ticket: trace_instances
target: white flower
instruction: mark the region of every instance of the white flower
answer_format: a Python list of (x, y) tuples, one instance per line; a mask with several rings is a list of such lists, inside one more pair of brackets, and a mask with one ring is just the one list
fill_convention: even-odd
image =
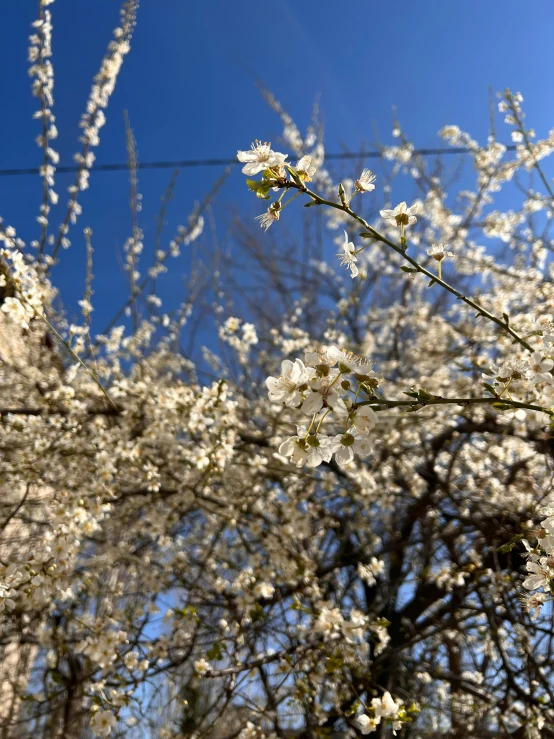
[(324, 407), (332, 408), (335, 413), (340, 416), (345, 416), (348, 412), (345, 404), (343, 400), (332, 386), (333, 376), (319, 378), (312, 382), (312, 391), (305, 399), (301, 407), (302, 412), (308, 415), (312, 415), (318, 412)]
[(387, 630), (384, 626), (374, 624), (369, 626), (370, 631), (374, 633), (377, 640), (374, 646), (374, 652), (375, 656), (379, 656), (386, 648), (390, 641), (390, 637)]
[(267, 599), (272, 597), (275, 591), (274, 586), (269, 583), (261, 582), (262, 583), (257, 583), (254, 589), (254, 593), (255, 597)]
[(327, 604), (323, 605), (313, 627), (314, 632), (319, 633), (330, 633), (338, 630), (343, 622), (343, 618), (340, 609), (333, 606), (332, 602), (328, 602)]
[(529, 576), (523, 581), (523, 587), (529, 590), (534, 590), (540, 587), (547, 589), (551, 579), (551, 573), (547, 567), (534, 561), (527, 561), (526, 566)]
[(547, 599), (547, 595), (544, 593), (531, 593), (527, 598), (525, 602), (525, 606), (528, 612), (531, 614), (532, 618), (536, 619), (542, 607)]
[(351, 614), (349, 621), (344, 621), (342, 625), (342, 631), (346, 641), (349, 643), (353, 643), (356, 639), (363, 639), (364, 631), (366, 624), (366, 618), (363, 613), (356, 609), (354, 609)]
[(255, 217), (255, 220), (259, 221), (261, 227), (266, 231), (268, 230), (271, 225), (275, 222), (279, 220), (280, 216), (280, 209), (276, 209), (271, 207), (267, 211), (260, 215)]
[(347, 464), (354, 459), (354, 451), (353, 446), (355, 442), (354, 434), (346, 433), (336, 435), (333, 439), (333, 449), (336, 462), (342, 466)]
[(370, 561), (369, 566), (371, 570), (374, 575), (378, 575), (383, 573), (385, 568), (385, 564), (383, 560), (379, 560), (373, 556)]
[(332, 366), (336, 363), (345, 367), (355, 374), (366, 376), (372, 373), (373, 363), (367, 358), (356, 355), (352, 352), (339, 349), (335, 346), (331, 346), (326, 349), (326, 355), (329, 361), (333, 363)]
[(363, 714), (355, 718), (355, 723), (360, 730), (363, 735), (366, 735), (375, 731), (380, 723), (380, 717), (371, 717), (365, 714)]
[(357, 261), (355, 248), (353, 243), (348, 241), (348, 235), (346, 231), (344, 231), (345, 240), (343, 244), (343, 252), (336, 253), (339, 258), (341, 266), (347, 266), (351, 271), (351, 277), (354, 278), (360, 273), (356, 264)]
[(372, 707), (374, 708), (376, 717), (396, 717), (398, 710), (402, 705), (400, 701), (396, 703), (388, 690), (383, 695), (381, 699), (376, 698), (372, 699)]
[(358, 438), (356, 437), (352, 449), (353, 447), (354, 452), (360, 456), (367, 456), (371, 452), (373, 444), (371, 437), (364, 437)]
[(343, 400), (337, 392), (336, 381), (340, 374), (337, 369), (332, 369), (326, 376), (313, 378), (310, 382), (310, 386), (312, 391), (306, 398), (301, 407), (302, 411), (308, 415), (312, 415), (320, 410), (324, 407), (332, 408), (336, 415), (343, 417), (347, 415), (348, 411)]
[(98, 736), (107, 737), (111, 732), (112, 727), (114, 726), (117, 720), (112, 712), (108, 710), (103, 710), (95, 713), (92, 717), (90, 726), (93, 732)]
[(194, 662), (194, 669), (199, 675), (203, 675), (207, 671), (209, 670), (211, 666), (209, 662), (205, 658), (201, 658), (201, 659)]
[[(548, 517), (541, 521), (541, 526), (550, 534), (554, 534), (554, 512), (552, 509), (548, 509), (543, 512)], [(544, 540), (542, 540), (543, 546), (544, 544)]]
[(453, 258), (455, 255), (447, 250), (447, 246), (443, 243), (435, 243), (427, 250), (427, 254), (438, 262), (442, 261), (445, 257), (449, 257)]
[(488, 373), (483, 373), (483, 377), (490, 380), (491, 376), (496, 377), (500, 380), (506, 382), (508, 379), (519, 380), (526, 376), (530, 369), (530, 363), (525, 359), (509, 359), (504, 362), (498, 367), (493, 365), (490, 369)]
[(310, 368), (307, 368), (300, 359), (296, 359), (294, 363), (289, 360), (283, 360), (281, 367), (281, 374), (278, 378), (270, 377), (266, 379), (266, 384), (269, 390), (269, 398), (271, 402), (276, 403), (284, 402), (288, 407), (297, 407), (302, 401), (302, 396), (298, 388), (305, 384), (311, 377), (314, 371)]
[(535, 317), (535, 322), (537, 325), (539, 330), (543, 332), (543, 343), (548, 346), (554, 343), (554, 323), (553, 316), (549, 314), (546, 315)]
[(531, 365), (529, 369), (529, 373), (531, 376), (531, 383), (534, 385), (544, 381), (553, 382), (554, 378), (550, 372), (554, 367), (554, 361), (550, 359), (545, 359), (541, 352), (535, 352), (532, 354)]
[(376, 584), (376, 579), (372, 571), (371, 567), (360, 562), (357, 567), (357, 571), (359, 576), (365, 583), (371, 587)]
[(139, 656), (138, 652), (134, 651), (129, 651), (124, 656), (124, 662), (126, 667), (131, 671), (137, 667), (139, 660), (138, 658)]
[(0, 585), (0, 614), (4, 611), (6, 607), (12, 611), (15, 607), (15, 601), (13, 600), (17, 595), (17, 591)]
[(371, 443), (367, 437), (360, 438), (359, 433), (356, 429), (351, 429), (346, 433), (336, 435), (331, 441), (333, 451), (335, 455), (335, 459), (338, 464), (342, 466), (347, 464), (353, 460), (355, 452), (361, 455), (366, 455), (371, 449)]
[(19, 299), (11, 297), (6, 297), (0, 309), (24, 330), (29, 328), (27, 311)]
[(373, 409), (368, 406), (362, 406), (356, 410), (353, 420), (354, 427), (359, 433), (364, 435), (368, 434), (371, 429), (376, 424), (378, 419), (377, 415)]
[(294, 464), (298, 467), (304, 466), (308, 459), (308, 448), (306, 442), (298, 436), (293, 436), (282, 442), (279, 448), (279, 454), (285, 457), (289, 457)]
[(329, 438), (322, 435), (315, 437), (310, 437), (309, 442), (305, 438), (306, 434), (304, 429), (299, 429), (299, 435), (291, 437), (281, 444), (279, 448), (279, 454), (289, 458), (298, 468), (305, 464), (309, 467), (317, 467), (323, 462), (329, 462), (333, 454), (333, 450)]
[(350, 370), (360, 373), (371, 368), (372, 365), (368, 359), (358, 356), (351, 352), (339, 349), (338, 347), (331, 345), (324, 348), (317, 352), (306, 352), (305, 357), (306, 364), (316, 367), (321, 366), (334, 367), (338, 362), (344, 365)]
[(305, 155), (297, 162), (296, 170), (301, 179), (307, 182), (311, 181), (316, 171), (316, 167), (311, 164), (311, 156)]
[(393, 224), (402, 228), (402, 229), (406, 226), (415, 224), (417, 222), (416, 213), (418, 212), (418, 208), (417, 204), (408, 208), (406, 202), (402, 201), (394, 210), (389, 209), (381, 210), (380, 213), (381, 217)]
[(355, 181), (354, 185), (356, 190), (361, 193), (373, 191), (375, 187), (374, 183), (376, 179), (376, 175), (372, 173), (370, 169), (364, 169), (361, 174), (359, 178)]
[(335, 349), (335, 347), (325, 347), (321, 350), (316, 352), (310, 351), (305, 353), (305, 361), (307, 365), (315, 367), (321, 366), (332, 367), (335, 365), (337, 360), (329, 352), (330, 349)]
[(460, 137), (461, 131), (459, 127), (455, 125), (448, 125), (439, 130), (438, 135), (442, 138), (447, 139), (456, 140)]
[(254, 175), (266, 169), (282, 165), (288, 156), (278, 152), (274, 152), (271, 148), (271, 143), (265, 143), (257, 140), (251, 144), (251, 151), (237, 151), (237, 160), (242, 163), (246, 163), (242, 170), (245, 175)]

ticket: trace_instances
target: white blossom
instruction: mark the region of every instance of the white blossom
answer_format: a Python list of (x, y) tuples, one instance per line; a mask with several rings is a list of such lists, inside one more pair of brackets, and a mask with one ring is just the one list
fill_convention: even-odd
[(417, 221), (416, 215), (418, 212), (418, 208), (417, 204), (410, 207), (407, 207), (405, 200), (393, 209), (380, 210), (380, 214), (382, 218), (388, 221), (393, 225), (404, 228), (406, 226), (415, 224)]
[(237, 151), (237, 160), (242, 163), (246, 163), (242, 170), (243, 173), (250, 176), (256, 175), (266, 169), (281, 166), (285, 161), (288, 156), (278, 152), (274, 152), (271, 148), (271, 143), (265, 143), (258, 140), (252, 143), (250, 151)]
[(375, 188), (374, 183), (376, 179), (376, 175), (372, 173), (370, 169), (364, 169), (358, 179), (354, 183), (356, 190), (362, 193), (367, 192), (372, 192)]
[(337, 256), (339, 257), (341, 266), (345, 266), (350, 269), (352, 278), (358, 276), (359, 272), (357, 264), (356, 250), (354, 244), (348, 240), (348, 235), (346, 231), (344, 231), (344, 236), (343, 251), (338, 253)]

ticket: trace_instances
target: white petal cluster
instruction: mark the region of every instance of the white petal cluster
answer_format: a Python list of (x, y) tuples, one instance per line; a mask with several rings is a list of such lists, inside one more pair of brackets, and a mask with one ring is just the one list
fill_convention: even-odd
[[(354, 454), (367, 455), (371, 450), (371, 444), (367, 436), (377, 423), (377, 413), (367, 404), (354, 403), (349, 395), (351, 384), (346, 378), (351, 373), (358, 386), (357, 398), (360, 391), (367, 393), (369, 387), (376, 387), (380, 379), (370, 368), (371, 364), (367, 358), (357, 357), (332, 345), (317, 352), (310, 351), (305, 354), (306, 365), (300, 359), (283, 361), (281, 375), (277, 378), (271, 377), (266, 380), (270, 401), (298, 409), (306, 415), (313, 417), (310, 426), (299, 425), (296, 434), (283, 441), (278, 449), (281, 456), (288, 457), (297, 466), (318, 466), (323, 462), (329, 462), (333, 456), (340, 465), (346, 465), (354, 459)], [(327, 428), (333, 423), (340, 423), (344, 431), (331, 435), (321, 432), (324, 421)]]
[(251, 149), (244, 151), (237, 151), (237, 157), (238, 161), (246, 164), (241, 171), (245, 174), (251, 176), (255, 175), (267, 169), (280, 166), (285, 162), (287, 155), (272, 150), (270, 143), (257, 140), (251, 144)]

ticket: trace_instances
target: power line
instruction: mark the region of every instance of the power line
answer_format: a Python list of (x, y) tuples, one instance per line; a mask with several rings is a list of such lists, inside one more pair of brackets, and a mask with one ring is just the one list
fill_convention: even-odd
[[(238, 163), (237, 158), (229, 159), (218, 158), (220, 159), (194, 159), (167, 161), (159, 161), (138, 163), (138, 169), (146, 170), (153, 169), (176, 169), (197, 167), (228, 166)], [(325, 155), (325, 160), (381, 159), (384, 155), (380, 152), (365, 152), (352, 152), (332, 153)], [(473, 150), (466, 147), (453, 147), (449, 148), (437, 148), (415, 149), (411, 152), (412, 156), (427, 156), (453, 154), (466, 154)], [(128, 163), (114, 163), (110, 164), (98, 164), (91, 167), (88, 171), (101, 172), (125, 171), (129, 169)], [(0, 169), (0, 176), (35, 175), (40, 175), (40, 168), (24, 168)], [(56, 173), (75, 173), (79, 171), (79, 165), (68, 165), (56, 167)], [(516, 145), (506, 145), (506, 151), (516, 151)]]

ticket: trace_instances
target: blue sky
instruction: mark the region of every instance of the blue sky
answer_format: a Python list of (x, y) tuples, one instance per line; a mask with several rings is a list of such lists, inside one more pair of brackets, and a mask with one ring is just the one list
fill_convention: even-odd
[[(466, 0), (462, 2), (353, 0), (345, 4), (323, 0), (284, 0), (264, 4), (246, 0), (142, 0), (133, 45), (109, 108), (96, 161), (105, 163), (125, 160), (123, 110), (128, 108), (141, 161), (232, 156), (256, 137), (275, 141), (282, 128), (257, 91), (253, 75), (257, 73), (303, 128), (309, 121), (313, 101), (318, 93), (325, 122), (327, 150), (358, 149), (362, 141), (372, 141), (375, 126), (384, 142), (390, 142), (391, 107), (395, 104), (404, 129), (418, 146), (437, 145), (436, 130), (448, 123), (456, 123), (483, 140), (488, 128), (489, 85), (496, 91), (508, 86), (523, 93), (528, 120), (542, 136), (554, 125), (554, 106), (547, 81), (552, 78), (551, 30), (554, 26), (554, 4), (549, 0), (537, 0), (524, 7), (513, 0)], [(94, 75), (117, 20), (119, 4), (116, 0), (57, 0), (51, 7), (54, 21), (55, 107), (60, 136), (56, 144), (63, 164), (69, 164), (76, 147), (79, 119)], [(81, 296), (84, 277), (82, 227), (94, 229), (97, 329), (118, 302), (113, 296), (126, 287), (117, 258), (131, 227), (127, 204), (128, 184), (126, 173), (98, 173), (91, 176), (91, 188), (81, 197), (85, 214), (74, 231), (74, 246), (63, 254), (57, 280), (71, 305)], [(39, 126), (31, 117), (37, 103), (30, 95), (27, 71), (27, 39), (37, 4), (29, 0), (0, 3), (0, 25), (4, 31), (0, 54), (2, 100), (0, 168), (38, 166), (41, 154), (33, 143)], [(36, 177), (0, 177), (0, 215), (29, 240), (36, 235), (35, 217), (41, 188)], [(219, 169), (183, 170), (168, 219), (168, 239), (219, 174)], [(155, 215), (171, 172), (141, 172), (140, 189), (144, 196), (142, 220), (148, 250), (155, 230)], [(240, 172), (236, 168), (219, 197), (216, 218), (222, 218), (232, 204), (248, 219), (260, 211), (258, 200), (248, 198)], [(73, 178), (60, 175), (56, 188), (61, 192)], [(179, 291), (179, 278), (170, 285)]]

